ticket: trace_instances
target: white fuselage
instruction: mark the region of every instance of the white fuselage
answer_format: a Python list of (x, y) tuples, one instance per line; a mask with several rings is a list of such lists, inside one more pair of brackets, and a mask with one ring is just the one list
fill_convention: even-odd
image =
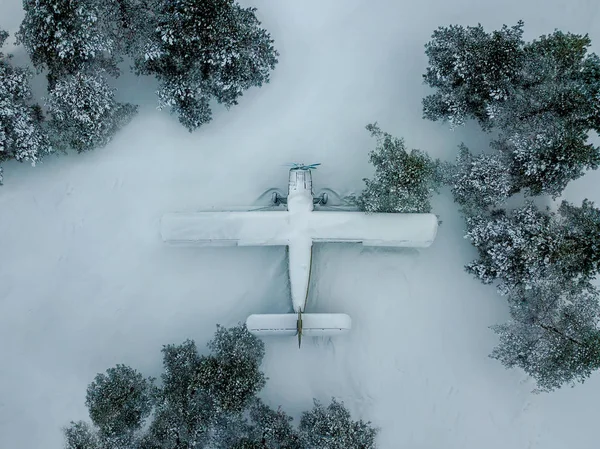
[(296, 313), (305, 311), (310, 275), (312, 248), (313, 242), (332, 242), (361, 243), (366, 246), (429, 247), (436, 236), (438, 221), (434, 214), (391, 214), (381, 213), (365, 214), (357, 212), (329, 211), (314, 212), (311, 170), (303, 167), (290, 169), (287, 202), (287, 211), (209, 211), (168, 214), (161, 218), (161, 233), (163, 240), (176, 244), (211, 246), (257, 246), (284, 245), (288, 246), (290, 287), (293, 308)]
[(290, 222), (294, 224), (292, 228), (299, 231), (290, 236), (288, 247), (289, 259), (289, 272), (292, 302), (295, 312), (304, 311), (308, 292), (312, 252), (312, 238), (306, 232), (308, 225), (308, 218), (314, 208), (313, 202), (312, 181), (311, 171), (303, 169), (292, 169), (289, 173), (289, 180), (287, 204)]

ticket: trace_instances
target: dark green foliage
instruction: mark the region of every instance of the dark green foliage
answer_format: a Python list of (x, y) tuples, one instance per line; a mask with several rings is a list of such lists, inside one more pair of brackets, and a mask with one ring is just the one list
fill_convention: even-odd
[(265, 349), (263, 341), (258, 339), (248, 331), (245, 325), (226, 328), (217, 324), (217, 330), (213, 339), (207, 345), (213, 355), (218, 358), (222, 359), (238, 361), (246, 361), (260, 364), (265, 354)]
[(491, 145), (502, 152), (512, 179), (511, 194), (521, 191), (529, 195), (549, 194), (556, 198), (561, 194), (569, 181), (579, 178), (587, 169), (597, 169), (600, 163), (600, 149), (587, 141), (588, 131), (600, 129), (600, 59), (595, 53), (587, 53), (591, 43), (589, 37), (558, 31), (528, 43), (522, 40), (522, 21), (514, 27), (486, 34), (482, 27), (452, 26), (438, 29), (426, 47), (430, 65), (424, 77), (427, 84), (436, 89), (435, 93), (424, 99), (424, 117), (433, 120), (442, 119), (450, 122), (452, 126), (463, 124), (466, 118), (476, 118), (485, 131), (500, 130), (500, 137)]
[(508, 323), (491, 327), (500, 336), (500, 344), (492, 352), (491, 357), (499, 360), (507, 367), (520, 367), (537, 381), (537, 391), (549, 391), (560, 388), (562, 385), (583, 382), (596, 370), (600, 368), (600, 331), (598, 324), (600, 317), (600, 306), (598, 300), (598, 292), (587, 282), (562, 281), (559, 275), (539, 280), (529, 289), (514, 289), (509, 296), (512, 318)]
[(500, 338), (500, 344), (491, 355), (508, 367), (520, 367), (537, 381), (539, 391), (550, 391), (563, 385), (584, 381), (594, 371), (600, 368), (600, 307), (598, 291), (589, 283), (600, 271), (600, 210), (585, 199), (580, 207), (563, 201), (557, 212), (539, 211), (530, 201), (523, 207), (508, 213), (502, 210), (480, 215), (467, 217), (468, 237), (479, 252), (479, 259), (466, 266), (467, 270), (486, 283), (500, 281), (500, 291), (507, 295), (511, 310), (511, 319), (508, 323), (492, 327)]
[(302, 441), (306, 448), (339, 449), (355, 448), (368, 449), (374, 448), (377, 429), (371, 427), (370, 422), (352, 421), (350, 414), (343, 404), (332, 399), (332, 403), (325, 407), (315, 400), (313, 409), (302, 414), (299, 429)]
[(380, 130), (377, 124), (370, 124), (366, 128), (377, 141), (376, 148), (369, 153), (369, 159), (375, 168), (375, 174), (373, 180), (365, 179), (366, 187), (356, 200), (359, 209), (368, 212), (430, 213), (431, 209), (430, 200), (433, 192), (437, 192), (441, 183), (438, 170), (438, 163), (433, 161), (425, 152), (415, 149), (408, 153), (405, 147), (404, 140), (396, 138)]
[(593, 279), (600, 271), (600, 210), (589, 199), (584, 199), (580, 208), (563, 200), (558, 210), (563, 230), (563, 243), (560, 254), (558, 256), (565, 267), (565, 273), (568, 278), (581, 276), (585, 279)]
[[(11, 64), (12, 55), (0, 52), (0, 163), (9, 160), (16, 160), (22, 162), (28, 161), (33, 165), (52, 150), (43, 123), (43, 118), (40, 106), (31, 102), (32, 96), (29, 83), (32, 75), (27, 68), (16, 67)], [(7, 32), (0, 30), (0, 49), (8, 37)], [(2, 184), (2, 169), (0, 165), (0, 184)]]
[(527, 289), (534, 285), (538, 279), (546, 279), (552, 272), (565, 280), (592, 279), (600, 270), (600, 211), (590, 202), (585, 200), (580, 208), (564, 201), (558, 210), (558, 214), (538, 210), (530, 201), (523, 207), (514, 210), (509, 214), (502, 210), (493, 212), (490, 216), (482, 215), (467, 217), (467, 237), (477, 249), (479, 253), (479, 259), (466, 266), (467, 271), (475, 275), (485, 284), (500, 279), (502, 292), (515, 287)]
[(205, 390), (214, 399), (219, 410), (230, 412), (239, 412), (244, 409), (247, 404), (264, 386), (266, 381), (259, 369), (259, 365), (253, 362), (239, 363), (234, 359), (224, 359), (216, 357), (202, 357), (197, 373), (199, 386)]
[(69, 0), (23, 0), (25, 16), (17, 36), (18, 42), (23, 44), (27, 50), (34, 65), (39, 69), (48, 69), (49, 89), (54, 87), (55, 82), (64, 75), (77, 73), (87, 67), (102, 68), (116, 75), (120, 40), (111, 15), (114, 8), (112, 1), (84, 0), (73, 1)]
[(497, 207), (503, 204), (508, 197), (512, 187), (510, 176), (502, 158), (497, 155), (483, 155), (473, 156), (466, 146), (461, 145), (455, 164), (444, 165), (442, 169), (446, 183), (450, 186), (454, 199), (461, 207), (465, 214), (474, 215), (485, 211), (492, 207)]
[(527, 44), (523, 48), (524, 60), (519, 90), (515, 95), (510, 95), (505, 107), (505, 114), (510, 114), (512, 123), (534, 116), (550, 113), (577, 130), (599, 129), (600, 117), (597, 113), (597, 99), (600, 92), (600, 60), (595, 53), (588, 54), (587, 50), (591, 45), (591, 41), (587, 35), (584, 36), (556, 31), (552, 34), (542, 37)]
[(201, 448), (210, 441), (211, 422), (210, 401), (205, 395), (200, 392), (192, 393), (190, 390), (190, 400), (183, 403), (176, 404), (164, 402), (158, 406), (154, 417), (148, 430), (141, 440), (139, 445), (140, 449), (163, 449), (180, 447), (185, 448)]
[(440, 27), (432, 34), (432, 40), (425, 45), (425, 52), (429, 59), (429, 65), (424, 76), (425, 83), (437, 89), (436, 93), (425, 98), (423, 102), (424, 108), (424, 117), (431, 120), (445, 119), (455, 126), (462, 125), (467, 118), (477, 119), (483, 127), (489, 127), (488, 105), (492, 102), (501, 101), (507, 96), (509, 88), (518, 79), (522, 56), (519, 50), (522, 45), (523, 22), (519, 21), (517, 25), (510, 28), (504, 25), (500, 31), (486, 33), (480, 24), (476, 27), (466, 27), (452, 25), (448, 27)]
[(137, 106), (117, 102), (114, 97), (115, 89), (111, 88), (104, 77), (99, 73), (91, 74), (78, 72), (74, 74), (65, 75), (58, 80), (46, 100), (46, 105), (51, 116), (50, 124), (54, 139), (62, 148), (72, 148), (80, 152), (105, 146), (120, 128), (127, 124), (137, 112)]
[[(351, 421), (349, 412), (340, 404), (334, 401), (325, 412), (318, 406), (304, 418), (304, 441), (292, 424), (292, 418), (281, 410), (273, 410), (255, 396), (265, 384), (265, 378), (259, 367), (265, 352), (264, 343), (249, 332), (244, 323), (231, 328), (218, 327), (214, 337), (208, 344), (211, 354), (200, 355), (194, 342), (189, 339), (179, 345), (167, 345), (162, 348), (164, 372), (160, 389), (153, 386), (153, 378), (145, 379), (133, 369), (122, 365), (107, 370), (107, 375), (99, 374), (89, 387), (86, 403), (95, 428), (83, 422), (71, 423), (71, 427), (64, 429), (68, 449), (199, 449), (203, 448), (222, 449), (265, 449), (317, 449), (336, 448), (345, 443), (350, 447), (374, 448), (373, 441), (376, 431), (370, 428), (369, 423)], [(335, 434), (324, 434), (328, 422), (337, 429)], [(308, 425), (321, 432), (319, 438), (313, 439)], [(152, 422), (145, 428), (140, 428), (149, 415)], [(312, 444), (313, 440), (321, 445)]]
[(89, 410), (91, 420), (100, 430), (105, 435), (118, 435), (134, 431), (140, 428), (152, 409), (155, 396), (155, 390), (152, 383), (154, 379), (146, 379), (138, 372), (124, 365), (117, 365), (113, 368), (109, 368), (105, 374), (98, 374), (93, 382), (87, 387), (86, 404)]
[(160, 107), (169, 107), (179, 115), (179, 120), (190, 132), (212, 119), (209, 101), (213, 99), (227, 107), (237, 104), (237, 100), (248, 88), (268, 82), (270, 71), (276, 66), (278, 54), (268, 33), (262, 28), (255, 14), (255, 8), (243, 8), (232, 0), (212, 0), (201, 2), (190, 0), (166, 1), (157, 1), (154, 31), (141, 54), (136, 56), (136, 67), (139, 73), (155, 75), (161, 84), (158, 94)]
[(587, 143), (587, 131), (576, 128), (561, 119), (549, 117), (549, 114), (541, 114), (536, 117), (524, 120), (507, 132), (503, 132), (497, 140), (491, 143), (492, 147), (502, 152), (506, 160), (506, 171), (511, 174), (512, 186), (511, 194), (523, 190), (528, 195), (538, 195), (547, 194), (555, 198), (559, 196), (570, 181), (577, 179), (583, 175), (586, 169), (597, 169), (600, 162), (600, 153), (594, 145)]
[(298, 433), (292, 425), (292, 418), (280, 409), (274, 410), (269, 407), (260, 400), (255, 400), (251, 406), (249, 412), (251, 424), (250, 431), (251, 439), (247, 441), (253, 441), (271, 449), (299, 449), (303, 448), (300, 441)]
[(249, 402), (264, 386), (266, 381), (264, 375), (260, 370), (260, 365), (265, 354), (264, 343), (249, 332), (245, 325), (228, 328), (218, 326), (214, 338), (207, 344), (212, 353), (211, 357), (203, 357), (199, 364), (197, 376), (201, 385), (215, 399), (219, 408), (231, 412), (237, 412), (243, 410)]
[(92, 428), (86, 423), (82, 421), (77, 422), (71, 422), (70, 426), (63, 429), (66, 442), (65, 449), (100, 449), (101, 447), (99, 439)]

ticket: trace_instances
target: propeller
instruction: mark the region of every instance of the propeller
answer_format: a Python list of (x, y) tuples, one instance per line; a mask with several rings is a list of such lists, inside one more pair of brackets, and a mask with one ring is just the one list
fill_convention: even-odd
[(293, 167), (290, 169), (295, 170), (309, 170), (316, 169), (322, 163), (316, 163), (305, 165), (307, 164), (299, 163), (291, 163), (285, 165)]

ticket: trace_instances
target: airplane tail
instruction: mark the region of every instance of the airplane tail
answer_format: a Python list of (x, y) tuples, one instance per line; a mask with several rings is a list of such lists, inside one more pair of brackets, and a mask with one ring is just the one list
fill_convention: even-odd
[(301, 345), (301, 340), (303, 336), (332, 336), (348, 332), (351, 328), (351, 319), (349, 315), (340, 313), (336, 314), (330, 313), (303, 313), (299, 311), (298, 314), (294, 313), (280, 314), (254, 314), (249, 316), (246, 321), (246, 326), (251, 333), (258, 336), (298, 336), (299, 346)]

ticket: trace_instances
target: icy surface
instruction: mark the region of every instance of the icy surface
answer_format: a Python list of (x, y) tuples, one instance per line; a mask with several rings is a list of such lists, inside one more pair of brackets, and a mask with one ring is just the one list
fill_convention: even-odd
[[(600, 38), (597, 0), (550, 0), (546, 2), (515, 0), (500, 2), (426, 0), (414, 3), (387, 1), (276, 2), (263, 0), (254, 3), (266, 28), (271, 31), (282, 56), (271, 83), (247, 93), (231, 111), (216, 109), (214, 121), (191, 135), (170, 115), (154, 111), (156, 82), (124, 74), (117, 82), (122, 100), (142, 104), (140, 114), (107, 148), (87, 154), (49, 159), (37, 167), (5, 163), (5, 185), (0, 194), (0, 449), (63, 448), (61, 428), (71, 420), (86, 419), (85, 389), (96, 373), (123, 362), (155, 377), (161, 373), (161, 345), (194, 338), (202, 348), (215, 331), (215, 322), (231, 326), (251, 314), (289, 312), (286, 254), (283, 248), (176, 248), (162, 243), (159, 220), (164, 213), (250, 203), (268, 187), (286, 188), (288, 171), (281, 166), (291, 161), (322, 162), (314, 177), (316, 195), (323, 186), (345, 193), (358, 192), (371, 172), (367, 153), (374, 146), (364, 126), (374, 121), (393, 135), (405, 137), (407, 145), (451, 161), (463, 139), (473, 150), (487, 147), (487, 138), (470, 126), (450, 133), (445, 125), (421, 120), (421, 99), (427, 90), (420, 82), (426, 63), (423, 46), (437, 25), (482, 23), (489, 30), (524, 19), (526, 40), (557, 29), (589, 34), (598, 53)], [(264, 368), (269, 380), (263, 395), (270, 404), (297, 414), (312, 407), (312, 396), (326, 402), (332, 394), (343, 400), (353, 413), (381, 427), (379, 442), (382, 449), (522, 449), (584, 449), (598, 447), (597, 424), (600, 381), (598, 374), (583, 385), (539, 397), (529, 394), (533, 386), (520, 371), (508, 371), (487, 356), (497, 341), (487, 326), (507, 319), (505, 300), (463, 272), (462, 266), (477, 255), (462, 237), (463, 224), (446, 190), (433, 204), (443, 221), (433, 246), (422, 250), (370, 248), (349, 244), (316, 244), (313, 249), (314, 264), (307, 308), (315, 312), (345, 312), (353, 318), (353, 330), (333, 340), (305, 338), (300, 351), (294, 339), (268, 341)], [(593, 172), (569, 185), (564, 196), (578, 203), (585, 196), (600, 203), (600, 173)], [(0, 1), (1, 26), (14, 33), (22, 17), (19, 0)], [(15, 62), (26, 60), (17, 52)]]

